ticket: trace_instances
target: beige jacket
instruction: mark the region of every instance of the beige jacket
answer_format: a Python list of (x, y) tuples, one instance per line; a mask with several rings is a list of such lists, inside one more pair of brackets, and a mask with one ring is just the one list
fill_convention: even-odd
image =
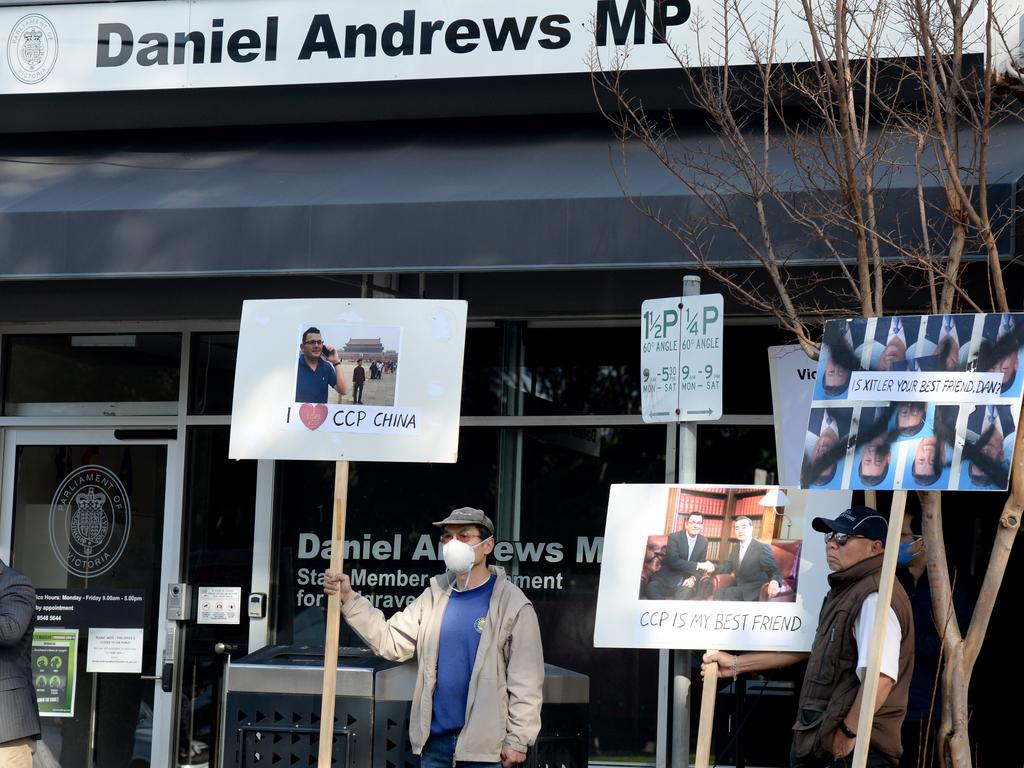
[[(520, 589), (507, 580), (503, 568), (490, 566), (497, 579), (470, 679), (465, 724), (457, 741), (455, 755), (457, 761), (498, 762), (503, 744), (524, 753), (533, 744), (539, 731), (544, 668), (539, 625), (532, 605)], [(388, 619), (364, 597), (358, 595), (342, 605), (342, 612), (347, 622), (375, 653), (386, 659), (404, 661), (416, 656), (418, 670), (410, 717), (410, 741), (415, 754), (420, 754), (429, 735), (432, 717), (432, 697), (435, 690), (440, 627), (451, 590), (451, 575), (441, 574), (431, 580), (430, 584), (410, 606)]]

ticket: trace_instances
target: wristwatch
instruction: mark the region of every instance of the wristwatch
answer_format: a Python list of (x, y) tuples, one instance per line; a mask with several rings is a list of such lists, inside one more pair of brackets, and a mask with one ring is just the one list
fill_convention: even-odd
[(844, 720), (840, 719), (838, 726), (839, 730), (847, 737), (851, 739), (855, 739), (858, 735), (848, 727)]

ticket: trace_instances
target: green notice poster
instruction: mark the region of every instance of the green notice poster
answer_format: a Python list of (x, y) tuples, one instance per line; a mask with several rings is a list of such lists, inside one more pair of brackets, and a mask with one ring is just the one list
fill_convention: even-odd
[(76, 682), (76, 663), (78, 640), (78, 629), (34, 629), (31, 653), (36, 693), (40, 715), (54, 717), (72, 717), (74, 713), (74, 698)]

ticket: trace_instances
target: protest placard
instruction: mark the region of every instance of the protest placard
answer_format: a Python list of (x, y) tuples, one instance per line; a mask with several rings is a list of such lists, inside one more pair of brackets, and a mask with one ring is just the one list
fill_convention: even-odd
[(456, 461), (467, 304), (463, 301), (383, 299), (248, 300), (243, 305), (236, 367), (229, 453), (231, 458), (433, 462), (452, 463)]
[[(247, 301), (243, 304), (235, 379), (229, 454), (230, 458), (335, 460), (331, 570), (342, 571), (350, 461), (455, 463), (457, 456), (467, 305), (465, 301), (385, 299), (302, 299)], [(337, 593), (328, 598), (318, 766), (326, 768), (332, 764), (336, 671), (341, 605)], [(215, 621), (226, 621), (227, 610), (212, 604)]]
[(604, 543), (594, 640), (597, 647), (765, 650), (809, 651), (826, 588), (828, 571), (822, 535), (811, 532), (811, 518), (818, 516), (833, 518), (850, 506), (850, 492), (811, 492), (784, 488), (785, 506), (764, 506), (770, 487), (690, 485), (616, 485), (611, 488)]
[(805, 488), (957, 490), (1004, 490), (1008, 485), (1010, 461), (1020, 414), (1024, 356), (1024, 314), (990, 314), (868, 318), (834, 321), (826, 324), (805, 441), (800, 483)]

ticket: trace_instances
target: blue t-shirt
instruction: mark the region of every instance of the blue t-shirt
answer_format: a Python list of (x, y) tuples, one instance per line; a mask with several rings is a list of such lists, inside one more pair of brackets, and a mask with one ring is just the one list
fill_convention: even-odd
[(316, 370), (312, 370), (306, 363), (304, 357), (299, 355), (296, 388), (296, 403), (327, 403), (328, 388), (335, 388), (337, 377), (334, 366), (321, 358), (318, 359)]
[(433, 697), (433, 713), (430, 734), (440, 734), (461, 730), (465, 723), (469, 684), (496, 579), (493, 574), (486, 583), (465, 592), (452, 591), (442, 622), (440, 631), (437, 670), (437, 682)]

